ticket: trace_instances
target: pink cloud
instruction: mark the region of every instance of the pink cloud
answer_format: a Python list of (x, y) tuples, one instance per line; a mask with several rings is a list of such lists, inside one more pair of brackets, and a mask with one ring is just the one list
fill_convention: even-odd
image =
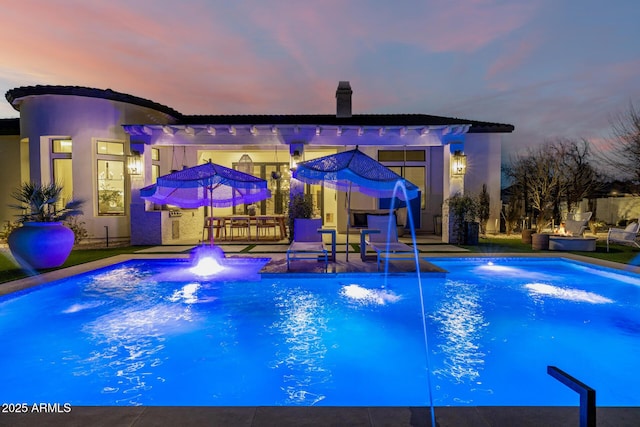
[[(0, 29), (0, 49), (8, 69), (19, 68), (23, 74), (19, 84), (70, 84), (110, 88), (138, 95), (188, 111), (213, 113), (220, 112), (282, 110), (333, 111), (333, 93), (338, 80), (351, 79), (356, 75), (358, 56), (363, 52), (377, 54), (386, 68), (384, 45), (398, 43), (429, 51), (474, 49), (518, 25), (525, 19), (520, 8), (484, 2), (437, 2), (426, 6), (421, 2), (412, 3), (410, 14), (405, 8), (383, 3), (373, 9), (367, 1), (345, 3), (337, 0), (329, 0), (310, 8), (306, 3), (286, 2), (271, 4), (256, 2), (212, 6), (207, 2), (190, 2), (186, 8), (172, 10), (154, 2), (135, 3), (70, 1), (66, 2), (31, 1), (17, 2), (5, 11), (5, 24)], [(395, 96), (391, 88), (381, 87), (378, 94), (359, 99), (363, 108), (385, 99), (393, 101)], [(52, 16), (66, 16), (65, 23), (48, 18)], [(304, 93), (292, 91), (291, 87), (304, 87)], [(283, 93), (291, 102), (282, 106)], [(464, 27), (464, 31), (450, 29)]]
[(537, 46), (537, 43), (527, 40), (523, 40), (518, 43), (510, 45), (507, 49), (487, 70), (487, 79), (491, 80), (498, 78), (516, 69), (525, 63), (530, 59), (531, 54)]

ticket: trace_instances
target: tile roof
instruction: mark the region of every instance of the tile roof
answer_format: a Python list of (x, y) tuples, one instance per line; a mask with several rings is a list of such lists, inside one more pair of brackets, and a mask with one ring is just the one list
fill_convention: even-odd
[(460, 125), (471, 125), (469, 133), (504, 132), (513, 132), (515, 126), (508, 124), (486, 122), (422, 114), (355, 114), (350, 117), (339, 117), (326, 114), (324, 115), (188, 115), (183, 115), (176, 124), (187, 125), (196, 125), (200, 124), (221, 125), (225, 124), (232, 125), (246, 124), (251, 125), (266, 125), (270, 124), (279, 125), (323, 125), (346, 126), (382, 126), (386, 127), (401, 126), (437, 126)]
[(149, 108), (165, 113), (176, 118), (183, 115), (179, 112), (169, 107), (146, 99), (107, 89), (106, 90), (77, 86), (38, 85), (36, 86), (28, 86), (12, 89), (6, 92), (5, 96), (8, 102), (19, 112), (19, 107), (16, 103), (17, 100), (24, 97), (36, 95), (66, 95), (90, 97), (99, 98), (127, 103)]
[(325, 125), (348, 126), (424, 126), (471, 125), (468, 133), (508, 133), (514, 131), (514, 126), (510, 124), (486, 122), (422, 114), (355, 114), (351, 117), (338, 117), (330, 114), (304, 115), (184, 115), (169, 107), (152, 101), (107, 89), (106, 90), (76, 86), (51, 86), (40, 85), (15, 88), (6, 92), (6, 99), (19, 112), (19, 104), (15, 101), (27, 96), (50, 94), (95, 97), (128, 103), (154, 109), (167, 114), (176, 119), (178, 124), (186, 124), (237, 125), (243, 124), (254, 125), (265, 125), (269, 124), (280, 125), (288, 124), (293, 125)]

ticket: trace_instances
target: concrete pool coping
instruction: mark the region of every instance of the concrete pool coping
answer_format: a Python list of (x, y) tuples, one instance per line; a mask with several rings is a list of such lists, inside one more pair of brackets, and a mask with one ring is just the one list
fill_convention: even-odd
[[(42, 413), (12, 414), (0, 413), (0, 425), (30, 426), (35, 425), (50, 426), (83, 425), (125, 426), (170, 425), (197, 426), (204, 425), (249, 426), (396, 426), (431, 425), (429, 408), (389, 407), (73, 407), (70, 413)], [(563, 426), (579, 424), (578, 397), (576, 393), (576, 407), (570, 407), (436, 407), (435, 411), (437, 426)], [(0, 284), (0, 295), (8, 294), (57, 280), (135, 259), (189, 259), (189, 254), (165, 253), (161, 254), (146, 253), (120, 255)], [(488, 254), (466, 253), (447, 253), (429, 254), (421, 253), (420, 258), (495, 258), (499, 257), (518, 258), (563, 258), (640, 274), (640, 267), (617, 263), (569, 253), (496, 253)], [(597, 426), (640, 426), (640, 407), (621, 408), (607, 407), (597, 407)], [(362, 262), (357, 255), (347, 263), (343, 254), (338, 254), (338, 260), (330, 268), (329, 274), (340, 273), (377, 272), (376, 262)], [(285, 254), (271, 254), (272, 261), (263, 268), (263, 273), (286, 273)], [(416, 271), (413, 261), (393, 261), (391, 272)], [(300, 262), (294, 273), (319, 273), (317, 262)], [(443, 271), (424, 260), (420, 265), (421, 272), (426, 274)], [(247, 253), (249, 257), (257, 256)]]
[[(208, 425), (217, 426), (257, 427), (318, 426), (431, 426), (431, 414), (427, 407), (72, 407), (70, 413), (46, 413), (0, 414), (0, 425), (23, 426), (129, 426), (133, 427), (178, 425), (187, 427)], [(535, 427), (562, 427), (579, 425), (579, 411), (577, 407), (515, 407), (435, 407), (436, 425), (442, 427), (494, 427), (504, 426)], [(597, 425), (601, 427), (634, 427), (640, 424), (640, 408), (598, 407), (596, 414)]]

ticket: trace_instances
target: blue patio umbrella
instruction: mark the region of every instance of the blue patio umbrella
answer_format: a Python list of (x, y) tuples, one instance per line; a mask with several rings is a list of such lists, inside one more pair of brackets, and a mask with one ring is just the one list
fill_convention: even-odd
[(140, 194), (143, 199), (159, 204), (167, 204), (185, 208), (196, 208), (202, 206), (209, 206), (211, 210), (215, 207), (228, 207), (244, 203), (249, 204), (272, 197), (267, 181), (249, 174), (209, 162), (204, 164), (188, 168), (159, 177), (156, 183), (141, 189)]
[[(334, 154), (299, 163), (292, 177), (309, 184), (323, 185), (327, 187), (347, 192), (347, 209), (348, 213), (347, 228), (347, 239), (346, 257), (348, 262), (351, 192), (355, 191), (372, 197), (383, 198), (397, 197), (405, 202), (419, 196), (419, 188), (393, 171), (362, 152), (356, 147), (355, 149)], [(407, 196), (401, 191), (393, 194), (397, 181), (403, 182), (407, 191)]]

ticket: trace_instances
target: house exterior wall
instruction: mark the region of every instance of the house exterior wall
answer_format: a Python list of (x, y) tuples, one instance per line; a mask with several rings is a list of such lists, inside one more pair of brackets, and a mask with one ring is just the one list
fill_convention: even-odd
[(17, 202), (11, 197), (11, 193), (20, 186), (22, 179), (22, 171), (28, 166), (22, 164), (21, 148), (20, 137), (11, 135), (8, 136), (0, 135), (0, 180), (3, 190), (0, 194), (0, 222), (1, 220), (0, 230), (2, 230), (8, 222), (12, 222), (16, 220), (17, 210), (9, 208), (9, 204), (13, 204)]
[(483, 184), (486, 184), (490, 199), (490, 218), (487, 224), (487, 233), (492, 234), (499, 232), (501, 204), (500, 190), (501, 186), (501, 153), (502, 137), (498, 134), (467, 134), (464, 146), (464, 151), (467, 156), (467, 171), (464, 178), (464, 193), (471, 196), (478, 196), (482, 190)]
[(616, 225), (620, 220), (633, 221), (640, 221), (640, 197), (636, 196), (628, 196), (624, 197), (617, 197), (599, 198), (592, 202), (585, 198), (580, 204), (580, 211), (585, 212), (590, 211), (589, 206), (595, 202), (595, 211), (592, 217), (593, 220), (603, 221), (607, 224)]
[[(73, 140), (72, 167), (74, 198), (85, 200), (83, 221), (91, 238), (133, 238), (137, 241), (147, 241), (147, 231), (139, 232), (131, 227), (144, 222), (148, 207), (139, 195), (139, 189), (152, 183), (152, 147), (161, 150), (160, 175), (202, 162), (202, 153), (209, 152), (213, 161), (229, 167), (246, 150), (252, 151), (255, 161), (267, 162), (273, 159), (275, 145), (284, 148), (280, 150), (281, 162), (289, 159), (289, 144), (302, 144), (307, 160), (359, 145), (361, 151), (377, 159), (378, 150), (425, 149), (425, 169), (425, 207), (419, 212), (420, 231), (437, 232), (447, 227), (443, 203), (457, 191), (478, 195), (483, 184), (487, 184), (491, 200), (491, 217), (487, 228), (490, 233), (497, 227), (500, 211), (500, 167), (501, 133), (467, 133), (469, 126), (399, 127), (392, 125), (340, 126), (278, 124), (258, 130), (242, 124), (219, 124), (219, 117), (214, 117), (215, 129), (194, 125), (176, 124), (179, 113), (158, 104), (137, 103), (135, 97), (113, 99), (111, 92), (95, 90), (96, 96), (76, 93), (25, 95), (12, 101), (20, 110), (20, 135), (2, 137), (0, 150), (5, 150), (7, 155), (0, 158), (0, 173), (0, 178), (17, 186), (27, 180), (46, 182), (52, 180), (51, 159), (51, 140), (55, 138), (69, 138)], [(125, 214), (117, 216), (98, 215), (97, 162), (96, 144), (99, 140), (124, 143), (126, 156), (132, 148), (142, 153), (144, 174), (138, 176), (125, 175)], [(345, 192), (328, 190), (324, 192), (325, 221), (340, 232), (346, 231), (347, 212)], [(467, 172), (464, 178), (451, 179), (449, 168), (451, 145), (461, 146), (468, 159)], [(377, 199), (353, 193), (351, 205), (355, 209), (378, 209)], [(149, 218), (149, 227), (160, 229), (160, 242), (165, 243), (164, 236), (170, 234), (165, 225), (178, 221), (174, 218), (163, 220), (161, 213), (158, 222)], [(194, 226), (183, 218), (180, 235), (196, 235)], [(0, 207), (0, 219), (5, 220), (7, 210)], [(19, 164), (12, 161), (18, 157), (26, 159)]]
[[(83, 207), (84, 214), (80, 219), (84, 222), (90, 238), (106, 238), (107, 231), (110, 238), (128, 238), (130, 234), (130, 222), (128, 208), (123, 216), (98, 216), (96, 172), (96, 141), (101, 140), (125, 143), (125, 152), (129, 146), (129, 137), (120, 125), (130, 122), (166, 122), (171, 119), (164, 114), (151, 109), (131, 104), (101, 98), (67, 95), (39, 95), (26, 97), (20, 104), (21, 138), (28, 139), (30, 172), (29, 180), (37, 182), (48, 182), (52, 179), (50, 150), (51, 139), (61, 137), (71, 138), (73, 142), (72, 167), (74, 198), (87, 201)], [(125, 182), (125, 189), (129, 188), (129, 183)], [(130, 205), (125, 199), (125, 206)]]

